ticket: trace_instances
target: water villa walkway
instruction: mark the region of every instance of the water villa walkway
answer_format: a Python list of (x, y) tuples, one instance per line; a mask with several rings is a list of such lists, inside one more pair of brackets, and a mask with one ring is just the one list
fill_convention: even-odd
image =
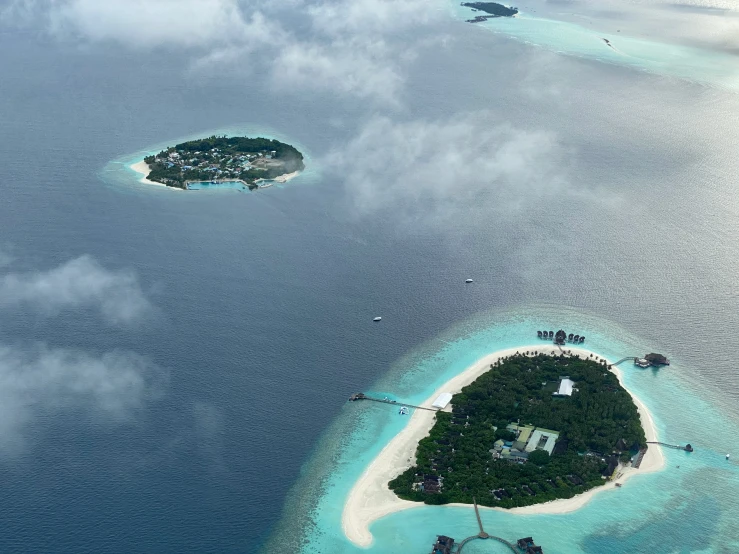
[(486, 540), (488, 539), (492, 539), (505, 545), (515, 554), (521, 554), (514, 544), (500, 537), (490, 535), (484, 530), (476, 501), (473, 497), (474, 508), (477, 521), (480, 531), (477, 535), (470, 536), (458, 543), (456, 551), (453, 550), (454, 554), (460, 554), (463, 550), (464, 546), (473, 540), (478, 539)]

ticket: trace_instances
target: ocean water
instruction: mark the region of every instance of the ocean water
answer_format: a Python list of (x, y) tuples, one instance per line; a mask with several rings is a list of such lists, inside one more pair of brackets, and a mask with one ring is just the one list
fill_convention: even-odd
[[(402, 34), (425, 45), (405, 68), (398, 106), (379, 105), (319, 90), (275, 93), (259, 76), (202, 81), (189, 72), (190, 55), (180, 51), (147, 52), (104, 43), (90, 47), (3, 28), (0, 91), (0, 158), (3, 167), (0, 201), (0, 250), (12, 259), (2, 272), (46, 271), (86, 254), (108, 269), (134, 271), (155, 314), (130, 326), (110, 326), (85, 306), (53, 316), (4, 306), (0, 342), (28, 352), (38, 343), (97, 354), (123, 349), (145, 356), (168, 376), (158, 397), (144, 403), (128, 419), (110, 420), (82, 405), (38, 412), (23, 432), (24, 448), (0, 453), (5, 477), (0, 487), (0, 552), (159, 552), (352, 551), (338, 527), (343, 499), (367, 462), (402, 425), (402, 419), (378, 407), (346, 404), (349, 393), (368, 389), (410, 400), (425, 398), (433, 387), (490, 349), (535, 341), (533, 329), (563, 326), (587, 334), (587, 347), (612, 358), (654, 350), (668, 354), (674, 365), (656, 374), (627, 369), (627, 383), (650, 406), (664, 440), (689, 441), (698, 449), (691, 458), (669, 451), (666, 471), (637, 478), (572, 515), (525, 518), (487, 511), (483, 517), (497, 535), (513, 538), (526, 529), (550, 552), (736, 552), (736, 465), (724, 461), (739, 423), (736, 371), (739, 255), (739, 209), (735, 197), (738, 98), (726, 89), (551, 52), (452, 20)], [(499, 190), (490, 201), (484, 177), (442, 183), (465, 194), (449, 195), (455, 217), (425, 197), (413, 198), (419, 218), (392, 204), (367, 213), (356, 210), (357, 193), (344, 168), (331, 167), (331, 153), (356, 139), (379, 112), (400, 127), (413, 122), (452, 122), (467, 116), (550, 136), (560, 152), (555, 168), (569, 187), (557, 195), (541, 189)], [(126, 165), (167, 144), (216, 131), (267, 134), (294, 144), (311, 157), (308, 170), (292, 183), (249, 194), (229, 190), (190, 194), (142, 185)], [(420, 509), (387, 517), (373, 526), (376, 550), (426, 552), (437, 531), (461, 537), (475, 529), (468, 510)]]

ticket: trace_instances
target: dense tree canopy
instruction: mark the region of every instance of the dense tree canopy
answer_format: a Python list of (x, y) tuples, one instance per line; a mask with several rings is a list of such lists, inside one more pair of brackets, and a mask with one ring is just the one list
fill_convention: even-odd
[(252, 188), (257, 179), (272, 179), (280, 175), (304, 169), (303, 155), (292, 146), (273, 139), (261, 138), (215, 136), (181, 143), (166, 149), (156, 155), (147, 156), (144, 161), (150, 166), (149, 180), (160, 182), (175, 187), (186, 188), (187, 182), (208, 181), (215, 179), (242, 180)]
[[(402, 498), (436, 504), (450, 502), (471, 503), (473, 495), (483, 505), (511, 507), (544, 502), (557, 498), (567, 498), (603, 483), (602, 474), (615, 464), (616, 456), (626, 462), (646, 441), (636, 407), (631, 397), (602, 362), (567, 356), (534, 355), (532, 351), (531, 356), (515, 355), (495, 364), (484, 374), (452, 398), (453, 412), (436, 412), (436, 422), (429, 435), (420, 441), (417, 450), (417, 464), (390, 482), (390, 488)], [(496, 439), (511, 440), (510, 432), (504, 430), (509, 422), (517, 422), (560, 432), (552, 457), (532, 451), (528, 462), (523, 463), (493, 458), (492, 451)], [(576, 384), (572, 396), (558, 397), (553, 395), (561, 376), (569, 376)], [(441, 492), (423, 492), (418, 485), (428, 476), (441, 477)]]

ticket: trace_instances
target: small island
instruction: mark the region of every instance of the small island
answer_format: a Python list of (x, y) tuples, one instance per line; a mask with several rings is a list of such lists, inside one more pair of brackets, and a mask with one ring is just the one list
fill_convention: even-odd
[(156, 154), (145, 157), (143, 162), (132, 166), (135, 170), (145, 172), (145, 181), (181, 189), (188, 189), (191, 183), (220, 183), (233, 182), (240, 183), (246, 188), (252, 189), (259, 188), (261, 182), (275, 181), (285, 182), (304, 169), (303, 154), (292, 146), (273, 139), (218, 136), (214, 135), (207, 138), (184, 142), (168, 148)]
[(635, 403), (603, 360), (562, 355), (535, 355), (520, 354), (497, 360), (485, 373), (452, 397), (453, 412), (438, 411), (430, 435), (418, 442), (416, 464), (389, 482), (389, 488), (402, 499), (431, 504), (461, 503), (472, 504), (474, 497), (479, 505), (507, 508), (531, 505), (574, 496), (605, 483), (617, 475), (622, 465), (628, 463), (635, 454), (646, 449), (646, 438)]
[(481, 11), (490, 15), (484, 16), (477, 16), (473, 19), (467, 20), (467, 22), (474, 23), (485, 21), (490, 18), (505, 17), (512, 17), (518, 14), (518, 9), (514, 7), (509, 7), (493, 2), (462, 2), (460, 6), (468, 7), (475, 11)]

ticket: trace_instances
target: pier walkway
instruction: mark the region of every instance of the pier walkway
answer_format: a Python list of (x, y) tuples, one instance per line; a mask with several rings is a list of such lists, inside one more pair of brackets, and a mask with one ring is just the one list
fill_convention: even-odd
[(351, 396), (350, 399), (352, 401), (363, 400), (367, 400), (375, 402), (390, 404), (396, 406), (405, 406), (410, 408), (421, 409), (435, 412), (440, 410), (433, 408), (414, 405), (397, 401), (387, 399), (383, 399), (367, 396), (362, 393), (358, 393)]
[(666, 443), (654, 441), (647, 441), (647, 444), (656, 444), (664, 447), (692, 452), (693, 450), (691, 446), (689, 444), (685, 446), (677, 445)]
[(629, 356), (627, 357), (625, 357), (614, 363), (611, 365), (618, 365), (628, 360), (635, 360), (639, 357)]
[(461, 553), (465, 545), (469, 542), (476, 539), (493, 539), (509, 547), (513, 553), (517, 554), (520, 552), (516, 549), (515, 545), (504, 539), (499, 537), (490, 535), (484, 530), (476, 500), (473, 498), (474, 507), (475, 513), (480, 531), (478, 534), (466, 538), (458, 544), (455, 554)]

